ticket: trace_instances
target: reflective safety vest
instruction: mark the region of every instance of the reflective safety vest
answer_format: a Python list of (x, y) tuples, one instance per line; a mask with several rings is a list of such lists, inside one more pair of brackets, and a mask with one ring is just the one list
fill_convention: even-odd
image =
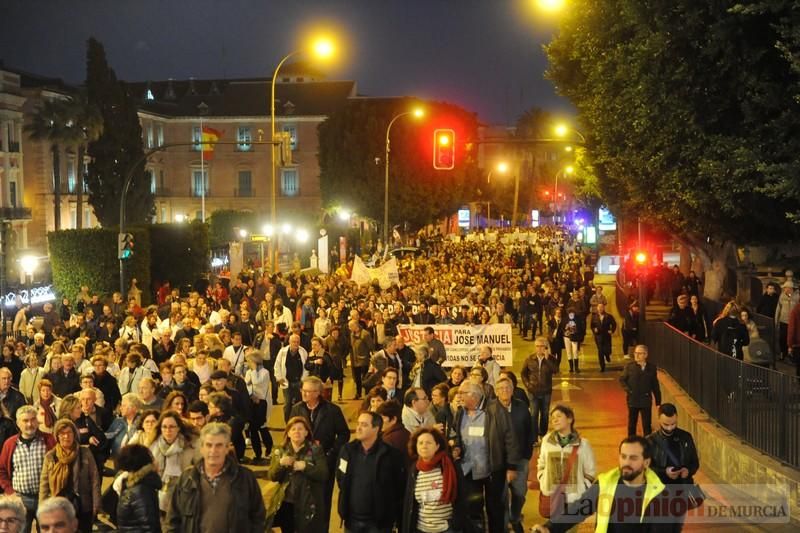
[[(599, 486), (598, 502), (596, 507), (597, 511), (597, 519), (595, 532), (599, 533), (607, 533), (611, 512), (618, 483), (621, 476), (621, 471), (618, 467), (599, 475), (597, 479)], [(646, 482), (640, 519), (640, 524), (644, 519), (645, 511), (653, 499), (664, 490), (665, 486), (656, 474), (651, 469), (645, 469), (645, 476)]]

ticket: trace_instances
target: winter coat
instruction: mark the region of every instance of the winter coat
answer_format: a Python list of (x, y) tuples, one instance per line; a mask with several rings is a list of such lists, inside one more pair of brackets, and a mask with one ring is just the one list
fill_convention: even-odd
[(651, 393), (655, 400), (657, 406), (661, 404), (661, 393), (657, 375), (657, 369), (656, 365), (648, 362), (643, 370), (637, 362), (631, 362), (626, 365), (619, 380), (623, 388), (627, 394), (627, 404), (629, 407), (642, 408), (650, 408), (652, 404)]
[[(274, 448), (267, 476), (270, 480), (279, 482), (290, 481), (286, 493), (294, 495), (294, 525), (297, 530), (311, 533), (328, 531), (328, 524), (323, 523), (326, 515), (324, 511), (325, 507), (324, 488), (329, 475), (326, 457), (321, 447), (317, 444), (309, 441), (296, 453), (290, 443)], [(282, 466), (279, 461), (286, 456), (291, 456), (298, 460), (305, 461), (306, 465), (305, 470), (294, 472), (291, 467)]]
[(582, 437), (576, 432), (570, 435), (570, 440), (566, 446), (562, 447), (559, 442), (556, 431), (551, 431), (543, 438), (537, 462), (537, 478), (539, 482), (541, 494), (552, 495), (562, 479), (555, 476), (563, 476), (563, 472), (574, 448), (579, 446), (576, 458), (565, 487), (566, 498), (569, 503), (578, 500), (591, 485), (597, 474), (595, 457), (591, 446), (588, 440)]
[[(517, 441), (512, 428), (512, 423), (510, 415), (498, 402), (491, 401), (486, 403), (484, 410), (485, 416), (485, 434), (488, 456), (488, 462), (491, 472), (516, 470), (520, 457)], [(447, 438), (456, 442), (456, 446), (463, 446), (463, 440), (461, 436), (461, 427), (463, 418), (466, 410), (462, 406), (456, 413)], [(462, 450), (461, 457), (465, 454)]]
[[(80, 504), (82, 513), (92, 513), (94, 517), (101, 509), (101, 485), (102, 479), (98, 471), (94, 457), (87, 447), (80, 446), (78, 456), (72, 465), (69, 478), (72, 483), (72, 491), (80, 497)], [(40, 481), (39, 498), (39, 503), (52, 496), (59, 496), (56, 494), (51, 494), (49, 480), (51, 470), (57, 461), (56, 450), (52, 449), (46, 453), (43, 464)]]
[(557, 362), (551, 357), (544, 357), (540, 366), (536, 355), (530, 355), (526, 360), (521, 371), (521, 379), (529, 394), (535, 396), (541, 396), (552, 393), (552, 376), (557, 370)]
[(117, 530), (121, 533), (161, 533), (161, 528), (158, 501), (158, 492), (163, 484), (152, 463), (135, 472), (130, 473), (123, 482), (123, 488), (117, 506)]
[[(223, 475), (230, 477), (232, 506), (227, 510), (228, 522), (227, 533), (264, 533), (266, 522), (264, 502), (259, 485), (253, 473), (228, 457)], [(201, 533), (201, 516), (200, 471), (198, 465), (184, 471), (176, 486), (171, 499), (164, 533)]]

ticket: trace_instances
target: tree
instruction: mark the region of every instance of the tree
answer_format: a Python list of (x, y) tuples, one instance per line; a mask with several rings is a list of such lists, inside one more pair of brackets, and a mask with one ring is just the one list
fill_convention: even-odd
[(150, 189), (151, 184), (144, 170), (142, 131), (137, 112), (136, 100), (125, 83), (117, 80), (114, 70), (108, 65), (102, 44), (90, 37), (87, 44), (87, 76), (86, 83), (88, 102), (99, 110), (103, 123), (103, 133), (94, 141), (89, 143), (88, 154), (92, 158), (86, 180), (90, 191), (89, 202), (93, 207), (96, 216), (103, 226), (112, 226), (118, 224), (120, 203), (125, 177), (136, 161), (140, 161), (133, 170), (133, 177), (126, 201), (127, 222), (132, 224), (150, 222), (154, 213), (154, 199)]
[(98, 109), (88, 102), (88, 98), (85, 90), (81, 90), (78, 94), (64, 103), (67, 121), (62, 137), (63, 143), (77, 152), (77, 158), (78, 168), (76, 184), (76, 229), (83, 229), (83, 207), (84, 177), (86, 170), (85, 154), (89, 143), (97, 140), (103, 131), (103, 120)]
[(26, 130), (33, 140), (50, 143), (54, 198), (54, 222), (56, 231), (61, 230), (61, 177), (60, 162), (61, 146), (67, 138), (68, 107), (63, 100), (44, 100), (33, 115), (30, 123), (26, 125)]
[[(406, 223), (415, 229), (451, 213), (469, 197), (480, 179), (473, 156), (472, 143), (476, 137), (477, 123), (474, 115), (453, 104), (430, 102), (425, 104), (426, 116), (418, 122), (410, 115), (395, 122), (391, 131), (389, 217), (390, 226)], [(324, 206), (341, 205), (376, 220), (382, 220), (384, 207), (384, 167), (386, 128), (393, 117), (412, 108), (417, 102), (411, 99), (363, 99), (349, 102), (319, 126), (319, 140), (320, 184)], [(451, 171), (437, 171), (432, 168), (433, 131), (438, 128), (453, 128), (456, 132), (456, 168)]]
[(800, 114), (797, 92), (798, 72), (780, 49), (781, 25), (791, 7), (785, 0), (763, 0), (761, 10), (736, 10), (734, 0), (721, 2), (614, 0), (578, 0), (564, 17), (558, 36), (545, 48), (551, 64), (548, 75), (577, 108), (580, 122), (587, 135), (588, 161), (596, 171), (603, 199), (617, 212), (668, 230), (702, 257), (706, 274), (706, 295), (719, 297), (726, 268), (735, 257), (734, 245), (752, 242), (780, 241), (797, 235), (797, 228), (789, 221), (793, 199), (778, 191), (797, 190)]
[(226, 245), (233, 241), (240, 240), (240, 236), (237, 233), (239, 229), (243, 229), (251, 233), (260, 233), (260, 227), (258, 224), (259, 218), (257, 214), (251, 211), (226, 209), (219, 209), (214, 211), (208, 219), (208, 238), (211, 248)]

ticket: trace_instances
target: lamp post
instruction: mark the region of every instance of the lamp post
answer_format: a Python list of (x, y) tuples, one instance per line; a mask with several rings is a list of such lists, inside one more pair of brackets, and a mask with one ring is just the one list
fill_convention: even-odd
[[(496, 171), (501, 174), (505, 174), (508, 172), (509, 166), (507, 162), (501, 161), (493, 168), (489, 172), (487, 176), (487, 184), (489, 184), (491, 179), (492, 174)], [(487, 227), (489, 227), (490, 213), (490, 208), (491, 202), (487, 200)]]
[[(270, 112), (271, 142), (276, 143), (275, 110), (275, 94), (276, 80), (280, 70), (286, 61), (295, 56), (305, 52), (304, 48), (292, 52), (283, 57), (274, 70), (271, 82)], [(270, 202), (271, 214), (270, 219), (272, 227), (277, 227), (277, 215), (276, 200), (277, 196), (276, 177), (276, 155), (277, 145), (271, 144), (271, 202)], [(312, 51), (317, 57), (326, 58), (333, 54), (333, 45), (328, 39), (319, 39), (313, 44)], [(276, 254), (277, 250), (270, 239), (270, 262), (273, 266), (273, 272), (277, 267), (277, 258)]]
[(26, 276), (26, 282), (28, 289), (28, 305), (32, 305), (32, 291), (33, 275), (39, 264), (39, 258), (31, 255), (27, 255), (20, 258), (20, 265)]
[(557, 222), (558, 204), (558, 184), (559, 176), (564, 174), (571, 175), (574, 171), (574, 167), (568, 165), (557, 172), (555, 176), (554, 189), (553, 199), (554, 205), (554, 222)]
[(403, 112), (394, 116), (389, 123), (387, 127), (385, 141), (385, 180), (384, 203), (384, 218), (383, 222), (384, 228), (383, 232), (385, 253), (388, 254), (389, 246), (388, 208), (389, 188), (389, 166), (390, 144), (390, 132), (393, 124), (400, 118), (407, 115), (413, 115), (417, 118), (424, 117), (424, 112), (421, 108), (417, 108), (411, 111)]
[(586, 139), (584, 135), (579, 131), (573, 128), (568, 125), (563, 123), (559, 123), (554, 127), (554, 131), (555, 135), (559, 138), (566, 138), (569, 133), (575, 134), (579, 139), (581, 144), (586, 145)]

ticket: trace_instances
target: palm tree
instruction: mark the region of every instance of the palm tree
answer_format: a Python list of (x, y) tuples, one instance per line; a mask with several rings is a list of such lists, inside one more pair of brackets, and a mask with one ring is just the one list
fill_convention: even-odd
[(45, 100), (33, 115), (32, 120), (25, 128), (33, 140), (49, 142), (51, 146), (53, 171), (54, 213), (55, 231), (61, 230), (61, 184), (60, 161), (60, 145), (64, 138), (67, 119), (67, 107), (63, 100)]
[(83, 206), (84, 178), (86, 170), (85, 156), (88, 144), (98, 139), (103, 130), (103, 119), (97, 107), (88, 102), (87, 94), (85, 88), (69, 101), (65, 103), (67, 120), (62, 136), (62, 140), (65, 145), (72, 147), (77, 151), (78, 170), (76, 196), (76, 229), (82, 229), (83, 223)]

